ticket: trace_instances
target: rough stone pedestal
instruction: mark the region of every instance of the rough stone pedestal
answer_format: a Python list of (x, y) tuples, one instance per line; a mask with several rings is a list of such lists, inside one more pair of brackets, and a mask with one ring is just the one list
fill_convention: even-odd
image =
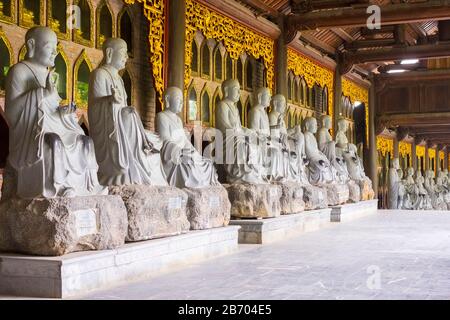
[(127, 213), (123, 202), (119, 196), (88, 196), (84, 197), (65, 198), (61, 197), (48, 199), (42, 198), (27, 200), (14, 198), (3, 201), (0, 205), (0, 251), (47, 256), (57, 256), (78, 251), (111, 249), (119, 247), (124, 244), (127, 231)]
[(346, 204), (338, 206), (332, 208), (331, 217), (331, 222), (345, 222), (350, 221), (373, 214), (376, 214), (378, 211), (377, 206), (378, 208), (378, 200), (377, 199), (373, 200), (362, 201), (357, 203)]
[(347, 185), (345, 184), (341, 184), (334, 183), (330, 184), (326, 184), (322, 186), (326, 188), (327, 192), (328, 205), (333, 206), (342, 204), (346, 203), (349, 199), (349, 189)]
[(359, 184), (361, 192), (361, 199), (362, 201), (371, 200), (375, 198), (375, 195), (374, 190), (373, 190), (371, 181), (368, 178), (360, 181), (359, 180)]
[(274, 183), (281, 187), (281, 199), (280, 197), (281, 213), (283, 215), (288, 214), (292, 214), (301, 212), (305, 210), (305, 203), (303, 199), (303, 188), (301, 184), (293, 182), (285, 182), (281, 183)]
[(190, 223), (190, 230), (201, 230), (219, 227), (228, 226), (230, 219), (230, 214), (231, 206), (226, 189), (221, 185), (219, 186), (211, 186), (207, 188), (188, 188), (182, 189), (188, 194), (187, 211), (187, 216)]
[(231, 203), (231, 216), (238, 218), (267, 218), (281, 216), (280, 198), (282, 193), (280, 186), (269, 184), (233, 184), (231, 185), (224, 185), (228, 193), (228, 196)]
[(327, 192), (325, 188), (322, 188), (310, 185), (304, 185), (303, 188), (304, 192), (303, 193), (303, 199), (305, 203), (305, 209), (308, 210), (323, 209), (328, 207), (328, 205)]
[(190, 225), (187, 216), (187, 193), (174, 187), (139, 185), (129, 185), (127, 186), (114, 186), (109, 188), (110, 194), (119, 195), (125, 204), (128, 216), (128, 233), (125, 241), (139, 241), (176, 235), (189, 231)]
[(359, 185), (356, 181), (352, 180), (348, 180), (347, 184), (349, 191), (349, 202), (355, 203), (361, 201), (361, 190)]

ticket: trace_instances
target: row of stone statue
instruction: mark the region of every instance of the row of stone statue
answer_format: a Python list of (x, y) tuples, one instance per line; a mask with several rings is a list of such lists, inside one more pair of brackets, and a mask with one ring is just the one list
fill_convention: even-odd
[(435, 178), (435, 171), (430, 169), (425, 170), (424, 177), (421, 170), (416, 170), (412, 167), (408, 167), (406, 177), (403, 176), (403, 171), (400, 167), (398, 158), (394, 158), (389, 172), (388, 197), (388, 205), (389, 209), (424, 210), (450, 210), (450, 178), (448, 170), (438, 171)]
[[(56, 55), (57, 37), (50, 28), (36, 27), (28, 31), (26, 36), (27, 58), (12, 67), (7, 77), (5, 113), (10, 129), (10, 152), (5, 177), (3, 197), (36, 198), (67, 197), (108, 194), (106, 187), (116, 185), (142, 185), (171, 186), (179, 188), (204, 188), (219, 184), (213, 159), (202, 156), (193, 146), (187, 137), (178, 113), (183, 109), (183, 92), (175, 86), (167, 89), (163, 96), (164, 110), (157, 114), (156, 124), (158, 135), (145, 130), (135, 109), (127, 104), (127, 97), (122, 79), (119, 74), (127, 62), (127, 44), (121, 39), (107, 39), (104, 44), (104, 59), (100, 66), (91, 73), (89, 87), (88, 116), (90, 137), (86, 136), (77, 121), (74, 105), (59, 107), (60, 100), (53, 75), (48, 69), (53, 67)], [(248, 184), (293, 183), (302, 184), (310, 197), (331, 205), (374, 198), (370, 180), (366, 177), (355, 146), (346, 139), (346, 120), (339, 120), (336, 141), (330, 136), (331, 118), (324, 115), (316, 141), (317, 122), (313, 117), (305, 119), (303, 133), (299, 126), (288, 130), (283, 120), (287, 102), (282, 95), (271, 96), (267, 87), (256, 92), (256, 104), (249, 112), (249, 129), (242, 126), (236, 104), (240, 97), (240, 86), (236, 80), (225, 80), (222, 85), (223, 99), (215, 109), (216, 134), (215, 147), (217, 156), (222, 145), (219, 134), (223, 142), (222, 152), (226, 159), (220, 166), (226, 174), (226, 184)], [(273, 108), (269, 116), (266, 111), (272, 101)]]

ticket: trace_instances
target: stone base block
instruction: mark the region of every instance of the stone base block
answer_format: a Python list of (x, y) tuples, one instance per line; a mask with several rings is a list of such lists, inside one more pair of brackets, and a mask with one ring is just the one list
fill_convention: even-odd
[(184, 191), (188, 194), (187, 211), (187, 216), (190, 223), (190, 230), (201, 230), (219, 227), (227, 226), (229, 222), (231, 206), (226, 189), (221, 185), (219, 186), (211, 186), (207, 188), (196, 189), (190, 188), (185, 188)]
[(228, 196), (231, 203), (231, 216), (238, 218), (265, 218), (276, 217), (281, 214), (280, 199), (282, 192), (280, 186), (269, 184), (234, 184), (230, 185), (224, 185), (228, 193)]
[(349, 199), (349, 189), (347, 185), (345, 184), (337, 184), (332, 183), (334, 184), (327, 184), (322, 186), (326, 188), (327, 192), (328, 206), (335, 206), (340, 205), (346, 203)]
[(368, 200), (366, 201), (362, 201), (357, 203), (347, 204), (341, 206), (337, 206), (332, 208), (331, 217), (331, 222), (345, 222), (350, 221), (369, 215), (377, 213), (378, 207), (378, 200)]
[(372, 183), (368, 178), (360, 181), (359, 180), (359, 184), (361, 192), (361, 200), (364, 201), (368, 200), (372, 200), (375, 198), (375, 194), (373, 189), (372, 187)]
[(355, 203), (361, 201), (361, 190), (359, 184), (353, 180), (349, 180), (347, 183), (347, 184), (349, 191), (349, 202)]
[(314, 231), (329, 226), (330, 222), (331, 208), (317, 210), (305, 211), (297, 214), (285, 215), (273, 219), (255, 220), (231, 220), (230, 225), (240, 226), (239, 235), (239, 243), (246, 244), (264, 244), (271, 243), (289, 238), (305, 232)]
[(109, 188), (109, 194), (118, 195), (122, 198), (127, 210), (128, 218), (128, 233), (125, 241), (139, 241), (176, 235), (189, 231), (190, 225), (187, 216), (187, 194), (183, 191), (174, 187), (141, 185), (129, 185), (127, 186), (113, 186)]
[(115, 250), (75, 253), (56, 258), (0, 254), (0, 294), (33, 297), (56, 298), (64, 298), (86, 294), (92, 290), (103, 289), (133, 281), (141, 280), (159, 273), (172, 271), (193, 263), (235, 252), (238, 247), (238, 227), (228, 227), (196, 231), (173, 237), (126, 244), (122, 247)]
[(281, 214), (290, 214), (297, 213), (301, 212), (305, 210), (305, 203), (303, 199), (303, 187), (301, 184), (290, 182), (286, 182), (282, 183), (274, 183), (281, 187), (281, 196), (280, 200), (281, 210)]
[(305, 208), (306, 210), (310, 210), (323, 209), (328, 207), (328, 205), (327, 192), (325, 188), (322, 188), (310, 185), (305, 185), (307, 186), (303, 186), (304, 191), (303, 195), (303, 199), (305, 203)]
[(59, 197), (50, 199), (40, 198), (31, 200), (17, 199), (10, 199), (3, 201), (0, 205), (0, 252), (10, 252), (48, 256), (56, 256), (78, 251), (112, 249), (124, 244), (128, 226), (126, 209), (121, 197), (111, 195), (109, 196), (91, 196), (68, 198)]

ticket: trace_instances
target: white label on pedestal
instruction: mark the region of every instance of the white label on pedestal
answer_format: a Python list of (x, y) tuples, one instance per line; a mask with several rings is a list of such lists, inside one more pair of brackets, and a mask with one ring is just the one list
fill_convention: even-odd
[(180, 209), (182, 206), (182, 201), (181, 197), (171, 197), (173, 198), (169, 198), (168, 203), (168, 208), (169, 210), (176, 209)]
[(219, 196), (211, 196), (209, 199), (209, 206), (212, 208), (216, 208), (220, 206), (220, 200)]
[(79, 210), (72, 212), (75, 216), (75, 222), (76, 226), (77, 236), (80, 237), (87, 235), (94, 234), (98, 232), (97, 222), (96, 211), (95, 209), (82, 209), (84, 210)]

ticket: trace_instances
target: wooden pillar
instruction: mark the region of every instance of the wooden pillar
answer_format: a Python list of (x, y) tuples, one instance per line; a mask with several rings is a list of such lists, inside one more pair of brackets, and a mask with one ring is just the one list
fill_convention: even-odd
[(168, 57), (167, 61), (168, 69), (168, 77), (167, 86), (175, 86), (183, 90), (184, 86), (185, 53), (185, 15), (186, 5), (185, 0), (169, 0), (168, 11)]
[[(369, 177), (372, 181), (373, 189), (377, 198), (378, 192), (378, 173), (377, 169), (378, 163), (378, 155), (376, 142), (375, 121), (376, 104), (375, 87), (372, 75), (371, 80), (371, 85), (369, 91), (369, 143), (368, 164), (368, 169), (366, 166), (366, 171)], [(336, 101), (336, 95), (335, 98)]]
[(339, 118), (339, 115), (341, 108), (342, 84), (342, 76), (340, 71), (339, 64), (337, 64), (335, 69), (334, 76), (334, 86), (333, 113), (333, 128), (335, 128), (334, 132), (334, 136), (336, 135), (337, 127), (337, 122)]
[(287, 60), (287, 46), (285, 42), (285, 38), (284, 21), (281, 16), (278, 21), (278, 25), (280, 29), (281, 33), (276, 41), (275, 68), (276, 72), (275, 76), (276, 88), (275, 93), (284, 95), (287, 100), (288, 90), (288, 83), (287, 79), (288, 75)]
[(396, 135), (393, 141), (393, 147), (394, 151), (393, 149), (394, 154), (393, 157), (395, 158), (399, 158), (399, 141), (397, 136)]
[(425, 159), (424, 170), (428, 170), (430, 167), (429, 159), (428, 148), (428, 143), (426, 143), (425, 146)]
[(448, 169), (446, 170), (448, 170), (449, 164), (449, 158), (448, 147), (445, 147), (444, 155), (445, 153), (444, 160), (444, 170)]
[(414, 140), (411, 145), (411, 165), (414, 169), (416, 171), (418, 166), (417, 162), (416, 149), (416, 145), (415, 140)]

